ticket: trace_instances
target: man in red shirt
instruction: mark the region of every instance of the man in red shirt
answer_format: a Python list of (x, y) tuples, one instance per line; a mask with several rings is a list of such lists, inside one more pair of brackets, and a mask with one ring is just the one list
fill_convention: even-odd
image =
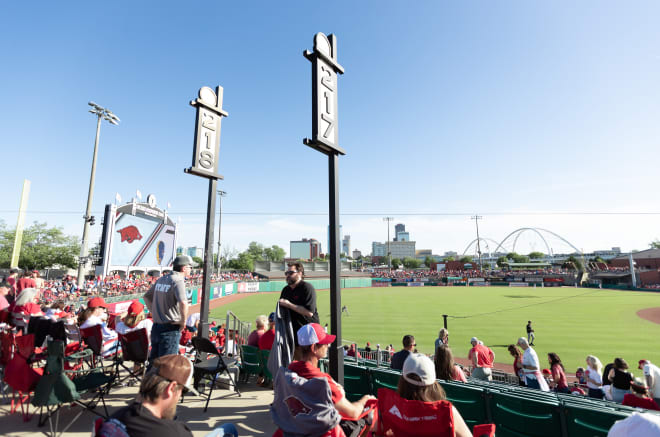
[(494, 359), (494, 352), (475, 337), (471, 338), (472, 349), (469, 351), (468, 358), (472, 363), (474, 368), (471, 375), (476, 379), (491, 381), (492, 379), (492, 370)]
[(258, 345), (260, 350), (272, 350), (272, 345), (274, 341), (275, 335), (275, 314), (273, 311), (269, 316), (268, 320), (269, 322), (269, 330), (265, 331), (259, 339)]
[(16, 282), (17, 296), (26, 288), (37, 288), (35, 280), (32, 277), (32, 272), (25, 271), (22, 277)]
[(297, 335), (298, 342), (301, 347), (302, 356), (302, 360), (298, 361), (293, 361), (287, 368), (303, 378), (308, 379), (320, 377), (328, 380), (333, 404), (344, 419), (355, 420), (363, 413), (366, 403), (371, 399), (377, 399), (373, 396), (367, 394), (363, 396), (356, 402), (350, 402), (346, 397), (343, 387), (336, 382), (330, 375), (321, 371), (318, 367), (319, 360), (327, 356), (329, 345), (335, 341), (336, 336), (325, 333), (323, 327), (316, 323), (310, 323), (303, 326), (298, 330)]

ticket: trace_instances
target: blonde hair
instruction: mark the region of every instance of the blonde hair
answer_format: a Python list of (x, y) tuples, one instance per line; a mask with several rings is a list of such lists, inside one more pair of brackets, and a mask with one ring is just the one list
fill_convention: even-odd
[(145, 319), (145, 315), (143, 311), (138, 314), (127, 314), (122, 320), (124, 324), (130, 328), (132, 328), (138, 325), (141, 321)]
[(602, 371), (602, 364), (598, 358), (592, 355), (588, 355), (586, 359), (590, 367), (595, 368), (595, 370), (599, 373), (603, 372)]
[(256, 326), (257, 329), (266, 327), (268, 324), (268, 317), (264, 315), (261, 315), (257, 317), (255, 322)]

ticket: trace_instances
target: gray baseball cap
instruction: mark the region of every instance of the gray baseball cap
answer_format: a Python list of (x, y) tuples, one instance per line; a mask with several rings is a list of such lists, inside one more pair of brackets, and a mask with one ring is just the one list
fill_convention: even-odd
[(187, 255), (178, 255), (174, 260), (173, 265), (174, 267), (183, 266), (190, 266), (194, 263), (191, 257)]

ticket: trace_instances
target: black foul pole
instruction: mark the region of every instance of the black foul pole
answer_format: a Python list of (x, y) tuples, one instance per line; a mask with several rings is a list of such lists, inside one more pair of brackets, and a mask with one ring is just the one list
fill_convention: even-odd
[(217, 186), (218, 179), (224, 179), (221, 175), (217, 174), (219, 157), (221, 118), (229, 115), (222, 109), (223, 93), (223, 87), (217, 86), (215, 92), (210, 87), (203, 87), (199, 90), (198, 98), (189, 103), (197, 109), (192, 166), (184, 170), (184, 172), (209, 179), (209, 184), (204, 254), (202, 294), (200, 306), (200, 321), (197, 335), (204, 338), (208, 338), (208, 325), (209, 303), (211, 292), (211, 283), (210, 278), (213, 266), (213, 255), (214, 227), (216, 204)]
[(345, 151), (338, 146), (337, 77), (345, 72), (337, 61), (337, 41), (334, 35), (327, 36), (322, 33), (317, 33), (314, 37), (314, 52), (304, 51), (303, 55), (312, 63), (312, 138), (303, 140), (304, 144), (328, 156), (329, 188), (329, 234), (330, 276), (331, 334), (336, 336), (336, 342), (329, 350), (330, 374), (338, 383), (343, 384), (344, 377), (341, 328), (341, 310), (339, 229), (338, 174), (338, 155), (345, 155)]

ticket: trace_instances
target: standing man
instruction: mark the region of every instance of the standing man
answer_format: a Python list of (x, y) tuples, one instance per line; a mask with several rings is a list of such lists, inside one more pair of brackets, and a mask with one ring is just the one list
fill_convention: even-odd
[(494, 359), (494, 353), (490, 348), (486, 346), (475, 337), (471, 338), (472, 349), (469, 351), (468, 358), (471, 362), (473, 366), (473, 370), (471, 376), (476, 379), (488, 381), (492, 381), (492, 370)]
[(649, 389), (649, 392), (654, 401), (660, 405), (660, 369), (648, 360), (643, 359), (639, 361), (638, 368), (643, 371), (647, 385)]
[(10, 270), (10, 272), (9, 276), (4, 279), (10, 284), (11, 288), (9, 295), (8, 293), (9, 298), (8, 299), (11, 304), (15, 299), (17, 293), (16, 292), (16, 282), (18, 277), (19, 271), (19, 270), (15, 268)]
[(534, 346), (534, 341), (535, 337), (534, 330), (531, 325), (532, 325), (532, 321), (528, 321), (526, 328), (527, 336), (527, 340), (530, 346)]
[(186, 328), (186, 323), (189, 307), (185, 287), (185, 277), (190, 275), (193, 260), (188, 255), (178, 255), (174, 261), (172, 274), (163, 276), (156, 281), (144, 296), (144, 300), (153, 317), (153, 325), (151, 333), (151, 342), (152, 348), (149, 360), (150, 364), (157, 358), (164, 355), (177, 354), (182, 331)]
[[(289, 309), (291, 323), (294, 333), (297, 333), (300, 328), (309, 323), (319, 323), (319, 319), (316, 301), (316, 293), (314, 287), (309, 283), (304, 281), (304, 266), (299, 262), (288, 263), (288, 269), (285, 273), (286, 277), (287, 286), (283, 288), (280, 296), (279, 303), (280, 307)], [(300, 360), (302, 357), (297, 335), (294, 337), (295, 343), (294, 360)]]
[(520, 337), (518, 340), (517, 345), (523, 350), (522, 365), (522, 369), (524, 374), (527, 387), (531, 388), (540, 389), (544, 391), (549, 391), (548, 386), (540, 371), (540, 363), (537, 355), (534, 349), (531, 348), (526, 338)]
[(414, 336), (410, 335), (405, 335), (402, 340), (403, 348), (402, 350), (392, 355), (390, 364), (392, 369), (401, 370), (403, 369), (403, 364), (408, 357), (413, 351), (416, 346), (415, 340)]
[(33, 278), (33, 272), (25, 271), (20, 279), (17, 280), (16, 285), (16, 296), (18, 296), (24, 289), (29, 288), (37, 288), (36, 282)]

